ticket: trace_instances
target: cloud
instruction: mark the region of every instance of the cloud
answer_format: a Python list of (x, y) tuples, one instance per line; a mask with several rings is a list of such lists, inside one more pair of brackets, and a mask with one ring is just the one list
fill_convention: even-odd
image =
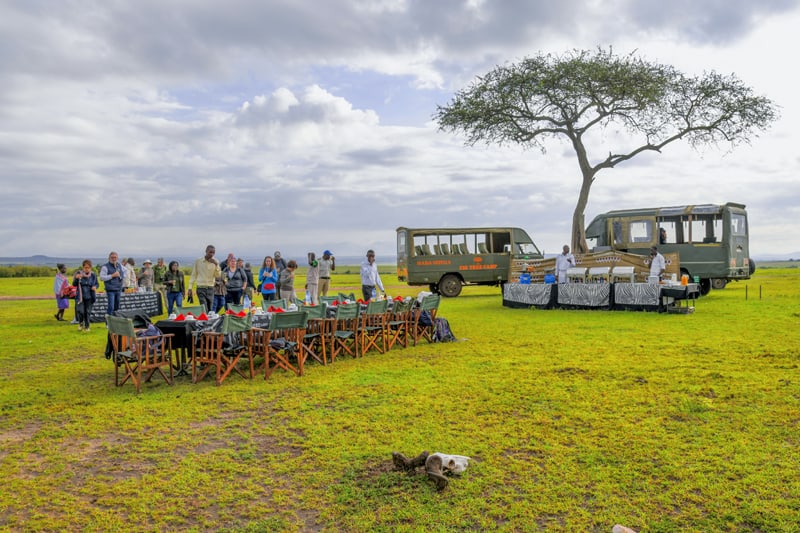
[[(527, 228), (545, 249), (558, 249), (568, 233), (578, 187), (576, 162), (568, 144), (552, 143), (546, 155), (509, 148), (463, 146), (459, 138), (437, 131), (429, 116), (452, 92), (495, 65), (543, 50), (555, 52), (611, 44), (623, 52), (638, 49), (652, 58), (695, 71), (711, 66), (735, 71), (785, 104), (785, 119), (763, 138), (725, 158), (712, 149), (703, 157), (681, 146), (602, 174), (594, 186), (587, 215), (613, 208), (747, 199), (754, 214), (754, 248), (800, 249), (797, 239), (788, 243), (772, 236), (769, 216), (797, 217), (789, 199), (797, 198), (794, 124), (800, 115), (784, 73), (762, 57), (796, 42), (797, 1), (720, 3), (591, 2), (367, 0), (321, 2), (232, 0), (224, 5), (208, 0), (76, 2), (17, 2), (0, 5), (0, 155), (0, 235), (7, 255), (50, 254), (104, 255), (112, 247), (126, 254), (198, 254), (208, 240), (243, 253), (334, 246), (339, 254), (359, 253), (365, 245), (392, 254), (395, 228), (401, 225), (515, 225)], [(752, 186), (766, 179), (775, 187)]]

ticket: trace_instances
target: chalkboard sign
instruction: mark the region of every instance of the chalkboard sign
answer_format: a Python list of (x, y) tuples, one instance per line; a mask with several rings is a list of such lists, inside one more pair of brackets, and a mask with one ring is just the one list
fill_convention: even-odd
[[(159, 292), (147, 292), (145, 293), (124, 293), (121, 295), (120, 306), (120, 310), (140, 310), (144, 312), (149, 316), (161, 315), (163, 312), (163, 305)], [(90, 322), (105, 322), (105, 316), (107, 312), (107, 293), (98, 293), (97, 298), (90, 316)]]

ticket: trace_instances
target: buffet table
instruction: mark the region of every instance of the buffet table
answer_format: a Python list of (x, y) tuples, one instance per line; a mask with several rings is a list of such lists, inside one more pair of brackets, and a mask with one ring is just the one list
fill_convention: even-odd
[[(121, 294), (120, 305), (119, 310), (141, 310), (149, 316), (155, 316), (163, 314), (163, 303), (159, 292), (143, 292), (141, 293), (125, 293)], [(90, 316), (90, 322), (105, 322), (105, 318), (107, 311), (107, 294), (103, 292), (96, 293), (96, 300)]]
[(569, 309), (586, 309), (629, 310), (689, 313), (693, 311), (695, 300), (700, 296), (699, 285), (691, 283), (685, 286), (677, 285), (662, 285), (646, 283), (629, 283), (619, 282), (615, 283), (528, 284), (506, 283), (503, 287), (503, 305), (512, 308), (527, 308), (550, 309), (554, 308)]

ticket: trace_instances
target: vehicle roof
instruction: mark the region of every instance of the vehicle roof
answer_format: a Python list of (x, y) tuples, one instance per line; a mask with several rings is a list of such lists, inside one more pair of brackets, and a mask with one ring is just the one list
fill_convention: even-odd
[(598, 237), (605, 231), (603, 221), (609, 218), (620, 217), (643, 216), (673, 216), (687, 214), (704, 214), (717, 213), (721, 211), (723, 207), (727, 207), (735, 209), (745, 210), (745, 204), (729, 202), (724, 204), (704, 204), (677, 206), (615, 210), (609, 211), (604, 213), (598, 214), (586, 228), (586, 238), (594, 238)]
[(445, 233), (482, 233), (496, 231), (503, 231), (522, 230), (522, 228), (506, 226), (502, 227), (482, 227), (432, 228), (414, 228), (401, 226), (396, 229), (397, 232), (403, 230), (418, 233), (428, 233), (432, 234)]
[(719, 212), (725, 207), (744, 209), (746, 205), (742, 204), (730, 202), (724, 204), (702, 204), (648, 208), (642, 208), (618, 210), (612, 210), (601, 214), (596, 217), (631, 216), (641, 215), (672, 216), (682, 214), (706, 214)]

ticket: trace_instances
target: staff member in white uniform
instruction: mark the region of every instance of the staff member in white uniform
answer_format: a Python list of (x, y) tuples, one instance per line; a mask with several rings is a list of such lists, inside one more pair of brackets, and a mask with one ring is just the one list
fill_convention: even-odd
[(666, 266), (665, 259), (658, 251), (657, 246), (652, 246), (650, 252), (650, 276), (658, 276), (660, 281), (662, 275), (665, 271)]
[(556, 257), (556, 270), (558, 283), (568, 283), (567, 274), (568, 269), (576, 266), (576, 262), (573, 254), (571, 254), (569, 246), (564, 244), (562, 253)]

